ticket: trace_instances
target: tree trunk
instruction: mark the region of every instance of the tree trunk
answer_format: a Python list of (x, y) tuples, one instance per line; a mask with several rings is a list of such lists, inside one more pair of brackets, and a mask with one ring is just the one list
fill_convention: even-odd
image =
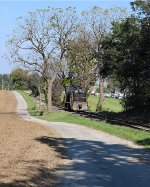
[(100, 79), (100, 83), (99, 84), (100, 90), (100, 94), (99, 99), (96, 110), (97, 112), (102, 110), (102, 107), (104, 99), (104, 80), (101, 76)]
[(48, 112), (51, 112), (52, 110), (52, 86), (53, 80), (52, 79), (48, 79), (47, 81), (48, 87), (48, 91), (47, 98), (48, 102), (47, 109), (48, 107)]
[(41, 111), (41, 87), (40, 86), (38, 87), (39, 93), (39, 108)]

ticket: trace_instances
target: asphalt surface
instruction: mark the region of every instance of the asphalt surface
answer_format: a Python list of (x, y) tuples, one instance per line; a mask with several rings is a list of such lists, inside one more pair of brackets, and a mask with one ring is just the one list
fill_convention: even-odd
[(66, 148), (67, 154), (62, 155), (62, 157), (67, 157), (71, 162), (63, 167), (60, 167), (58, 171), (60, 182), (64, 181), (62, 186), (71, 187), (150, 187), (150, 152), (146, 151), (141, 147), (133, 144), (133, 143), (107, 134), (99, 131), (88, 128), (78, 125), (70, 124), (59, 122), (49, 122), (41, 120), (35, 118), (30, 116), (27, 111), (27, 107), (25, 102), (20, 94), (15, 93), (18, 101), (18, 112), (25, 120), (37, 122), (47, 126), (56, 130), (62, 137), (50, 138), (46, 136), (43, 138), (43, 142), (52, 141), (57, 141), (57, 145), (55, 148), (58, 153), (63, 141), (67, 142), (66, 143)]

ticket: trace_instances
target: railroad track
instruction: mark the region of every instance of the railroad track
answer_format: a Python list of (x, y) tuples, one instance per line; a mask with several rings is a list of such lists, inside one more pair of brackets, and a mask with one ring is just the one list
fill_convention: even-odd
[[(113, 117), (109, 115), (105, 115), (100, 113), (89, 112), (85, 111), (81, 111), (73, 112), (71, 111), (72, 114), (78, 114), (87, 118), (89, 118), (93, 120), (99, 121), (103, 121), (102, 120), (107, 122), (111, 124), (113, 124), (125, 126), (137, 129), (148, 131), (150, 132), (150, 123), (136, 122), (132, 120), (129, 120), (117, 117)], [(66, 111), (65, 108), (66, 107), (54, 106), (55, 110), (57, 111), (57, 110), (61, 112), (62, 111), (70, 113), (70, 111)], [(38, 105), (39, 100), (38, 102), (38, 100), (34, 98), (34, 99)], [(46, 105), (44, 104), (46, 103), (42, 102), (43, 105)]]
[(138, 121), (140, 122), (132, 121), (134, 120), (129, 120), (117, 117), (114, 117), (106, 115), (103, 114), (84, 111), (78, 111), (77, 114), (78, 114), (87, 118), (88, 118), (99, 121), (103, 120), (109, 123), (118, 125), (127, 126), (129, 127), (138, 129), (143, 130), (150, 131), (150, 123), (145, 123)]

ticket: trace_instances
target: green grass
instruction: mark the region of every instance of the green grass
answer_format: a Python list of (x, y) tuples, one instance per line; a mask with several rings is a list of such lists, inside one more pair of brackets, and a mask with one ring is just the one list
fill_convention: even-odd
[(25, 100), (26, 101), (29, 113), (33, 116), (40, 116), (42, 112), (43, 111), (37, 110), (36, 105), (36, 104), (33, 100), (27, 93), (28, 92), (22, 91), (18, 90), (20, 91), (16, 91), (18, 92), (22, 95)]
[[(102, 110), (104, 111), (115, 112), (119, 112), (123, 111), (123, 108), (121, 104), (119, 99), (113, 98), (105, 98), (103, 105), (103, 106)], [(96, 111), (96, 107), (98, 102), (99, 96), (95, 96), (91, 95), (88, 98), (88, 103), (89, 109), (87, 109), (91, 112), (95, 112)], [(62, 102), (63, 100), (64, 94), (62, 94), (61, 99)]]
[[(106, 111), (119, 112), (123, 111), (123, 108), (121, 104), (120, 105), (120, 100), (115, 98), (105, 98), (103, 106), (103, 109), (101, 110)], [(90, 95), (88, 99), (89, 111), (94, 112), (96, 111), (96, 107), (98, 102), (99, 97), (98, 96), (94, 96)]]
[(19, 91), (19, 93), (21, 93), (28, 105), (28, 109), (31, 115), (33, 115), (41, 119), (44, 119), (49, 121), (58, 122), (62, 122), (78, 124), (82, 125), (99, 130), (100, 130), (107, 133), (120, 137), (124, 139), (129, 140), (137, 144), (142, 145), (146, 148), (150, 149), (150, 133), (145, 131), (133, 129), (132, 128), (124, 127), (116, 125), (112, 125), (107, 123), (103, 121), (99, 122), (82, 117), (77, 114), (73, 114), (64, 112), (58, 112), (42, 113), (44, 114), (40, 116), (40, 111), (36, 110), (35, 107), (36, 105), (29, 95), (28, 96), (25, 92)]

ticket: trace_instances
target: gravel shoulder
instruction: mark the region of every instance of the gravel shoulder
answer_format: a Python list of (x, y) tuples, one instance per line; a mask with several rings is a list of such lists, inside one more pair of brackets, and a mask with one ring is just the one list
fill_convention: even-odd
[(150, 154), (141, 147), (136, 145), (129, 141), (123, 140), (117, 137), (112, 136), (102, 132), (78, 125), (64, 123), (58, 122), (49, 122), (31, 117), (28, 113), (26, 104), (21, 95), (15, 92), (16, 97), (18, 101), (18, 111), (19, 115), (26, 120), (42, 124), (51, 128), (57, 131), (62, 136), (58, 137), (52, 137), (46, 136), (38, 140), (46, 144), (49, 144), (49, 142), (57, 142), (57, 146), (55, 146), (55, 151), (60, 152), (60, 149), (64, 141), (66, 143), (66, 147), (67, 155), (61, 152), (61, 156), (66, 158), (70, 161), (63, 166), (65, 167), (60, 167), (58, 172), (60, 181), (63, 181), (63, 186), (76, 187), (98, 187), (102, 186), (111, 187), (134, 187), (132, 186), (141, 187), (148, 187), (150, 183), (150, 179), (149, 175), (150, 171)]
[(54, 149), (57, 147), (57, 141), (51, 141), (49, 140), (48, 144), (42, 141), (43, 137), (48, 137), (56, 140), (61, 137), (60, 134), (53, 129), (38, 124), (34, 122), (26, 121), (22, 118), (16, 113), (18, 103), (15, 96), (12, 92), (6, 91), (0, 91), (0, 186), (4, 187), (7, 186), (34, 186), (38, 187), (55, 186), (59, 186), (56, 172), (59, 168), (65, 164), (66, 160), (61, 156), (64, 151), (63, 141), (60, 149), (59, 147), (59, 152)]

